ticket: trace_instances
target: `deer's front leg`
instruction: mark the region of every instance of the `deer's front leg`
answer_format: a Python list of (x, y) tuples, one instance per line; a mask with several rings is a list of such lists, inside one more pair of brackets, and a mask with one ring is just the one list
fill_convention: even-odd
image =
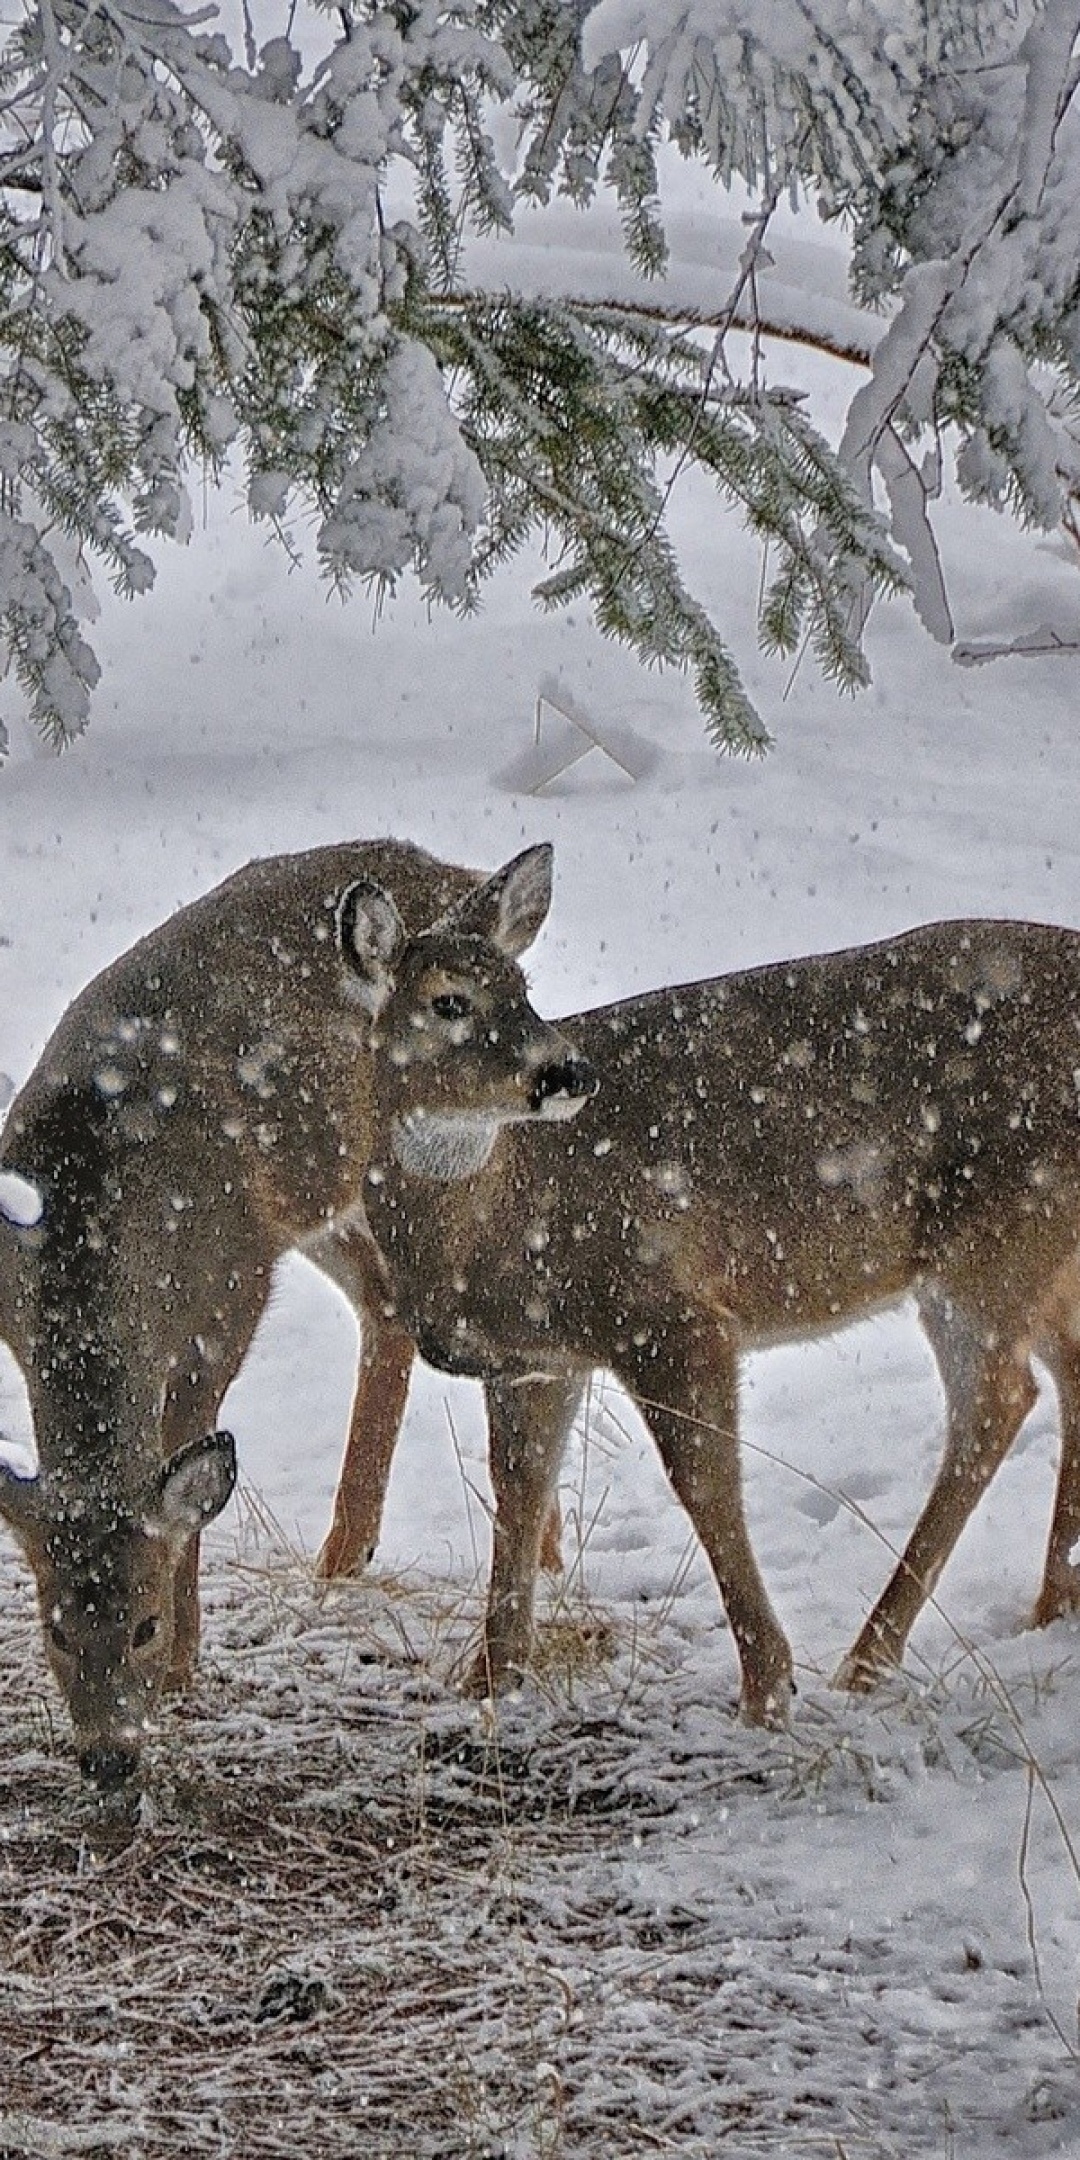
[(771, 1606), (752, 1547), (744, 1511), (737, 1423), (737, 1350), (722, 1323), (705, 1314), (693, 1322), (662, 1324), (630, 1354), (626, 1372), (619, 1366), (655, 1439), (674, 1490), (689, 1515), (710, 1562), (738, 1650), (741, 1668), (740, 1716), (749, 1724), (781, 1727), (787, 1720), (793, 1687), (791, 1646)]
[(487, 1382), (485, 1390), (489, 1422), (490, 1469), (495, 1502), (491, 1574), (483, 1645), (466, 1683), (470, 1691), (486, 1697), (516, 1685), (527, 1668), (532, 1644), (536, 1580), (567, 1435), (582, 1391), (582, 1381), (555, 1375), (516, 1384), (503, 1380)]

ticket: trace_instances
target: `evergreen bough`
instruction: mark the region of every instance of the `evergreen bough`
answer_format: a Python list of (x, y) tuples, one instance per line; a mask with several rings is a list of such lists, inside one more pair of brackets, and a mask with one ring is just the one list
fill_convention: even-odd
[[(241, 462), (252, 512), (287, 533), (297, 512), (314, 511), (317, 550), (331, 579), (388, 586), (412, 571), (430, 596), (471, 609), (487, 572), (539, 533), (552, 565), (536, 596), (547, 607), (586, 597), (601, 628), (651, 662), (690, 668), (711, 739), (726, 750), (757, 751), (768, 741), (709, 605), (688, 590), (666, 522), (671, 486), (691, 468), (740, 511), (765, 551), (758, 633), (765, 648), (790, 655), (806, 644), (842, 688), (867, 680), (861, 633), (872, 597), (907, 585), (936, 635), (951, 631), (929, 513), (946, 433), (966, 492), (1046, 526), (1070, 519), (1080, 472), (1080, 148), (1075, 109), (1080, 0), (769, 0), (358, 0), (294, 8), (288, 35), (236, 53), (195, 0), (23, 0), (0, 58), (0, 631), (39, 728), (59, 744), (85, 726), (98, 666), (82, 631), (89, 563), (133, 595), (154, 578), (146, 541), (189, 532), (188, 476)], [(731, 329), (763, 330), (756, 279), (775, 205), (807, 188), (850, 233), (855, 296), (889, 318), (837, 449), (826, 443), (799, 397), (767, 386), (757, 341), (741, 378), (728, 349)], [(517, 201), (590, 200), (614, 193), (631, 266), (657, 278), (655, 307), (481, 290), (468, 277), (467, 234), (511, 230)], [(704, 328), (664, 313), (665, 242), (655, 152), (666, 136), (757, 203), (736, 285)], [(518, 116), (513, 165), (500, 152), (508, 107)]]

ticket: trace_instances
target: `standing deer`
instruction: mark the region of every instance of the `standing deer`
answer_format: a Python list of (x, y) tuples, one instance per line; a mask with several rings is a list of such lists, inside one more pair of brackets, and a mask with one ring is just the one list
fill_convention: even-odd
[[(348, 1445), (384, 1483), (413, 1359), (413, 1343), (387, 1311), (383, 1273), (356, 1206), (374, 1124), (368, 1050), (372, 1011), (364, 981), (341, 963), (356, 880), (377, 880), (411, 931), (444, 917), (447, 945), (496, 932), (508, 952), (528, 943), (549, 905), (550, 850), (534, 848), (493, 878), (442, 864), (415, 848), (390, 841), (325, 848), (253, 863), (152, 933), (98, 976), (69, 1008), (9, 1113), (0, 1144), (0, 1327), (26, 1378), (40, 1465), (33, 1478), (0, 1466), (0, 1511), (16, 1533), (35, 1576), (48, 1659), (70, 1710), (81, 1769), (103, 1791), (135, 1791), (144, 1731), (163, 1688), (190, 1677), (198, 1639), (198, 1533), (224, 1506), (236, 1477), (232, 1439), (215, 1429), (219, 1405), (248, 1348), (282, 1252), (299, 1245), (345, 1290), (362, 1322), (363, 1356)], [(536, 1031), (514, 1039), (518, 1061), (543, 1063)]]
[[(1059, 1389), (1064, 1444), (1038, 1622), (1080, 1604), (1080, 1572), (1070, 1562), (1080, 1515), (1080, 934), (1035, 924), (973, 921), (931, 925), (879, 944), (655, 992), (563, 1023), (602, 1084), (570, 1130), (491, 1133), (469, 1099), (492, 1014), (471, 982), (453, 984), (454, 1026), (436, 1029), (426, 939), (387, 941), (376, 973), (362, 944), (346, 948), (373, 1010), (378, 1133), (364, 1184), (364, 1210), (390, 1269), (395, 1317), (434, 1364), (485, 1381), (496, 1509), (486, 1638), (473, 1681), (484, 1693), (514, 1680), (528, 1662), (539, 1543), (568, 1429), (589, 1374), (609, 1367), (637, 1403), (707, 1553), (729, 1617), (742, 1666), (741, 1714), (756, 1724), (783, 1720), (791, 1688), (791, 1652), (758, 1573), (743, 1514), (738, 1443), (738, 1365), (743, 1350), (825, 1333), (912, 1293), (941, 1374), (949, 1411), (945, 1458), (902, 1558), (840, 1671), (840, 1684), (865, 1689), (901, 1659), (911, 1627), (973, 1509), (1034, 1402), (1033, 1351), (1048, 1361)], [(376, 1467), (349, 1447), (342, 1475), (343, 1504), (371, 1525), (381, 1504)], [(455, 1090), (465, 1107), (458, 1118), (441, 1106)]]

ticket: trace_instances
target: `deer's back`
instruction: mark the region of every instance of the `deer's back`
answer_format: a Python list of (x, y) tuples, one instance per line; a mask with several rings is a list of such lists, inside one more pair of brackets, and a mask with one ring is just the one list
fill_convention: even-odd
[(371, 1139), (372, 1106), (362, 1016), (349, 1000), (335, 937), (334, 908), (347, 884), (364, 875), (390, 888), (407, 924), (421, 929), (476, 879), (403, 843), (352, 843), (256, 861), (167, 920), (98, 975), (66, 1011), (11, 1109), (0, 1140), (0, 1161), (53, 1191), (38, 1236), (23, 1242), (23, 1293), (9, 1333), (35, 1328), (37, 1307), (72, 1307), (72, 1266), (80, 1269), (82, 1306), (113, 1333), (131, 1335), (131, 1353), (149, 1310), (159, 1353), (163, 1326), (180, 1337), (201, 1324), (239, 1269), (265, 1274), (279, 1253), (353, 1198)]
[(1017, 1272), (1033, 1300), (1080, 1233), (1080, 935), (1030, 923), (965, 922), (929, 925), (892, 940), (653, 993), (566, 1020), (566, 1033), (600, 1073), (600, 1090), (569, 1127), (514, 1131), (479, 1177), (442, 1189), (394, 1175), (368, 1211), (400, 1274), (404, 1306), (436, 1361), (482, 1371), (485, 1355), (537, 1360), (544, 1344), (563, 1348), (568, 1363), (606, 1363), (635, 1330), (689, 1324), (701, 1313), (725, 1312), (748, 1339), (822, 1331), (932, 1274), (985, 1286), (988, 1300)]

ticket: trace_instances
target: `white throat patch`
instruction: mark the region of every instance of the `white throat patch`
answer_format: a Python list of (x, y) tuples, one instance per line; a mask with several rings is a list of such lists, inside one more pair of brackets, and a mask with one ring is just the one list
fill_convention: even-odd
[(475, 1112), (447, 1113), (419, 1111), (393, 1121), (392, 1140), (396, 1160), (407, 1173), (448, 1182), (474, 1175), (486, 1165), (505, 1120)]

